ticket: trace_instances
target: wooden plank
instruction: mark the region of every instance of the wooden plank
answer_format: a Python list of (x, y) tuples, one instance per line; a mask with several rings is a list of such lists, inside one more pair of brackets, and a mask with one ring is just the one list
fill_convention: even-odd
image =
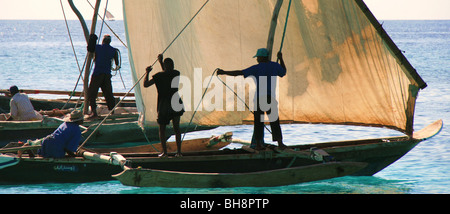
[(335, 162), (331, 163), (317, 164), (306, 166), (265, 171), (245, 173), (195, 173), (157, 170), (137, 168), (135, 169), (127, 168), (122, 172), (112, 176), (125, 185), (143, 187), (170, 187), (193, 188), (208, 188), (241, 187), (260, 187), (281, 186), (313, 181), (327, 179), (349, 175), (365, 167), (367, 163), (351, 162)]
[(267, 49), (269, 52), (269, 60), (271, 60), (273, 48), (274, 39), (276, 28), (278, 23), (278, 19), (279, 13), (283, 3), (283, 0), (277, 0), (272, 16), (269, 32), (267, 44)]
[[(22, 89), (18, 90), (22, 93), (31, 94), (47, 94), (60, 95), (64, 95), (71, 96), (69, 95), (78, 96), (83, 96), (85, 95), (81, 92), (64, 91), (58, 90), (48, 90), (30, 89)], [(115, 96), (125, 96), (126, 93), (118, 92), (112, 94)], [(5, 89), (0, 89), (0, 93), (9, 94), (9, 90)], [(126, 96), (130, 97), (134, 97), (134, 93), (130, 93)], [(102, 92), (99, 92), (98, 95), (99, 96), (103, 97), (104, 96)]]
[(41, 145), (36, 145), (38, 146), (27, 146), (19, 147), (15, 147), (0, 149), (0, 153), (3, 153), (14, 152), (28, 150), (33, 150), (41, 148)]
[(125, 162), (126, 164), (126, 159), (121, 155), (117, 153), (113, 152), (110, 153), (110, 155), (104, 155), (96, 153), (85, 151), (83, 152), (82, 153), (83, 157), (89, 160), (92, 160), (96, 162), (103, 163), (120, 166), (124, 166)]
[[(211, 138), (201, 138), (203, 139), (186, 140), (182, 142), (182, 152), (203, 151), (212, 151), (217, 150), (230, 144), (230, 142), (226, 141), (225, 142), (221, 141), (213, 146), (210, 142)], [(90, 150), (100, 153), (108, 153), (112, 151), (120, 153), (130, 153), (139, 154), (157, 152), (162, 152), (162, 146), (159, 142), (154, 144), (130, 147), (116, 148), (94, 148)], [(176, 152), (177, 147), (175, 142), (167, 142), (167, 149), (169, 153)]]

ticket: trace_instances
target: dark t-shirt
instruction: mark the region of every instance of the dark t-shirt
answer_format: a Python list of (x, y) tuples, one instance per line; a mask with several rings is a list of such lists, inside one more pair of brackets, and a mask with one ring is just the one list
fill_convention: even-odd
[(265, 63), (260, 63), (243, 70), (244, 77), (246, 78), (251, 76), (255, 77), (254, 79), (258, 90), (256, 92), (256, 97), (264, 96), (265, 94), (259, 94), (262, 92), (258, 89), (261, 87), (264, 87), (266, 94), (275, 98), (276, 85), (276, 81), (271, 81), (277, 79), (272, 79), (272, 77), (278, 77), (276, 76), (282, 77), (286, 75), (286, 71), (280, 64), (273, 62), (267, 62)]
[(107, 74), (111, 74), (111, 61), (114, 57), (116, 54), (117, 49), (113, 47), (108, 44), (105, 44), (101, 45), (96, 45), (95, 52), (95, 65), (93, 73), (93, 75)]
[(160, 72), (154, 75), (153, 79), (157, 88), (158, 96), (157, 110), (158, 112), (158, 124), (167, 124), (176, 116), (181, 116), (184, 112), (184, 108), (183, 103), (178, 93), (178, 88), (179, 80), (180, 72), (176, 70), (171, 71), (166, 71)]

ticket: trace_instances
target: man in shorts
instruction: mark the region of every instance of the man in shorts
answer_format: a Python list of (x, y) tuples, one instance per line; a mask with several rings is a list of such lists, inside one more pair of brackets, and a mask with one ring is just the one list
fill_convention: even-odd
[[(172, 121), (176, 139), (177, 147), (177, 152), (176, 157), (181, 156), (181, 134), (179, 126), (180, 118), (184, 112), (184, 108), (183, 103), (178, 93), (178, 87), (180, 72), (174, 69), (174, 64), (173, 60), (169, 58), (163, 59), (163, 55), (159, 55), (158, 58), (163, 71), (155, 74), (151, 80), (149, 80), (149, 73), (154, 69), (150, 66), (146, 68), (146, 77), (144, 83), (144, 87), (147, 88), (155, 84), (157, 88), (158, 95), (157, 102), (157, 107), (158, 117), (157, 121), (159, 125), (159, 135), (163, 150), (159, 157), (168, 157), (166, 143), (167, 139), (165, 134), (166, 126)], [(179, 101), (172, 104), (172, 100), (177, 100)], [(176, 87), (172, 87), (172, 85), (176, 85)], [(177, 81), (174, 84), (173, 81)]]

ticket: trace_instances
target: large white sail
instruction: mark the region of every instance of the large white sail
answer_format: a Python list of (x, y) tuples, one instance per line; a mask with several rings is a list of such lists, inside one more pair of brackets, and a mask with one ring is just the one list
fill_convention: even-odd
[[(287, 68), (287, 76), (278, 79), (279, 116), (282, 122), (307, 123), (346, 124), (388, 127), (412, 134), (412, 129), (415, 101), (418, 90), (426, 85), (398, 49), (392, 42), (362, 1), (358, 0), (293, 0), (291, 6), (284, 44), (283, 53)], [(266, 47), (273, 13), (277, 0), (211, 0), (167, 51), (164, 56), (174, 59), (176, 69), (180, 71), (182, 76), (180, 90), (187, 109), (182, 119), (184, 123), (189, 122), (213, 71), (217, 68), (228, 70), (244, 69), (257, 63), (253, 57), (258, 48)], [(205, 0), (123, 0), (124, 14), (131, 65), (135, 82), (144, 74), (146, 67), (154, 62), (157, 56), (165, 49), (205, 2)], [(203, 125), (231, 125), (240, 124), (253, 119), (251, 113), (243, 107), (239, 100), (213, 76), (212, 82), (192, 123)], [(143, 88), (141, 82), (135, 91), (139, 109), (143, 114), (146, 125), (156, 125), (156, 88)], [(221, 77), (228, 85), (233, 86), (240, 96), (250, 105), (254, 86), (242, 78)], [(285, 0), (279, 13), (273, 46), (273, 60), (280, 46), (289, 5)], [(155, 72), (161, 69), (157, 64)]]

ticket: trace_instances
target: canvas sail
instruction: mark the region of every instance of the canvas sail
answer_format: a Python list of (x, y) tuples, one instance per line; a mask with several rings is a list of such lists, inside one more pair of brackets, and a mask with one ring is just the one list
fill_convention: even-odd
[[(287, 76), (278, 79), (277, 97), (279, 102), (279, 114), (281, 122), (298, 123), (344, 124), (387, 127), (408, 133), (412, 133), (414, 109), (418, 91), (426, 85), (402, 54), (389, 38), (362, 1), (358, 0), (294, 0), (291, 5), (284, 43), (283, 54), (287, 68)], [(209, 78), (215, 69), (234, 70), (247, 68), (257, 63), (253, 57), (259, 48), (266, 47), (273, 13), (277, 0), (211, 0), (167, 51), (163, 56), (172, 58), (175, 63), (175, 68), (181, 72), (180, 93), (185, 104), (186, 112), (182, 118), (182, 123), (188, 123), (200, 102), (199, 108), (193, 119), (193, 124), (204, 125), (235, 125), (253, 121), (253, 116), (240, 100), (215, 77)], [(125, 25), (133, 77), (136, 82), (145, 72), (145, 68), (153, 63), (158, 55), (165, 49), (205, 2), (205, 0), (123, 0)], [(143, 88), (141, 83), (135, 88), (137, 104), (146, 125), (155, 125), (157, 115), (156, 108), (157, 96), (155, 87)], [(243, 78), (220, 77), (235, 90), (242, 99), (251, 104), (255, 87), (253, 83)], [(276, 59), (276, 54), (281, 44), (289, 1), (285, 0), (280, 9), (274, 36), (272, 59)], [(202, 100), (202, 94), (211, 79), (211, 84)], [(161, 70), (157, 63), (154, 72)]]

